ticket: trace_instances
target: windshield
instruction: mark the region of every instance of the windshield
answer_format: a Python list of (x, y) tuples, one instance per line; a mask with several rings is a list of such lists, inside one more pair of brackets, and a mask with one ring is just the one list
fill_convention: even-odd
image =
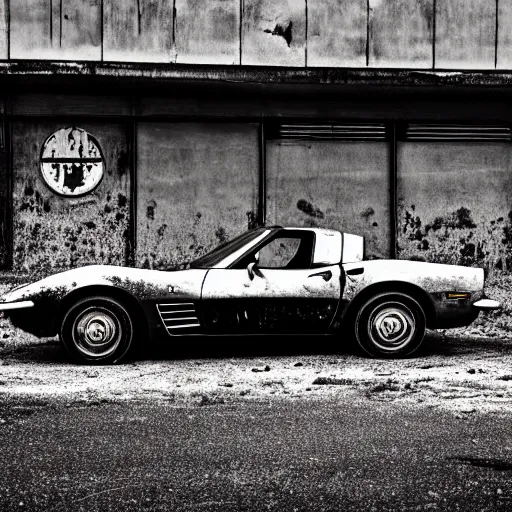
[(190, 264), (190, 268), (212, 268), (228, 256), (252, 241), (262, 234), (265, 230), (265, 228), (259, 228), (246, 232), (231, 240), (217, 247), (210, 252), (191, 262)]

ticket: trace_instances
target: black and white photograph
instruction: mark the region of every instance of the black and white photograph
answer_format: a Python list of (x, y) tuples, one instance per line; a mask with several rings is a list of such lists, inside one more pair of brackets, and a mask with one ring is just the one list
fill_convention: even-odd
[(0, 0), (0, 511), (339, 512), (512, 511), (512, 0)]

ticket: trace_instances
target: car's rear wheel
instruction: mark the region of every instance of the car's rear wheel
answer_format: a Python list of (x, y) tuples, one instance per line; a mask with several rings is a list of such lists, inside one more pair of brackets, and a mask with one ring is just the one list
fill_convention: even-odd
[(355, 335), (358, 345), (367, 353), (375, 357), (394, 358), (403, 357), (411, 354), (418, 349), (424, 338), (426, 324), (425, 315), (418, 301), (405, 293), (396, 292), (379, 294), (368, 299), (358, 310), (355, 320)]
[(83, 299), (77, 302), (68, 309), (63, 318), (60, 335), (62, 342), (74, 359), (81, 363), (96, 364), (113, 364), (119, 362), (127, 353), (133, 343), (134, 335), (134, 325), (128, 309), (119, 301), (110, 297), (96, 296)]

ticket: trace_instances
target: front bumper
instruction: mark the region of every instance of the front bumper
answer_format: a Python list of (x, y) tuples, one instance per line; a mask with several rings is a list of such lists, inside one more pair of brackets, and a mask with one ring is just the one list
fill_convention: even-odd
[(0, 303), (0, 311), (5, 311), (21, 309), (30, 308), (34, 307), (34, 302), (29, 300), (25, 300), (27, 301), (12, 302)]
[(476, 301), (473, 305), (473, 307), (477, 308), (479, 310), (485, 311), (489, 311), (498, 309), (502, 306), (501, 305), (498, 301), (490, 299), (483, 299)]

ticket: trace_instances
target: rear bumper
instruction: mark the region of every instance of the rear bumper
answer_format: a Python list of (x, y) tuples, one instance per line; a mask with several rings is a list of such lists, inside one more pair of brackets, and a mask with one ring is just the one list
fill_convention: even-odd
[(500, 302), (483, 297), (483, 292), (474, 292), (472, 295), (472, 301), (468, 300), (453, 300), (447, 299), (445, 292), (432, 294), (435, 310), (435, 317), (428, 327), (431, 328), (450, 328), (461, 327), (469, 325), (476, 319), (481, 311), (489, 311), (497, 309), (501, 307)]
[(498, 309), (502, 306), (501, 305), (498, 301), (490, 299), (481, 299), (474, 303), (473, 307), (479, 310), (486, 311), (494, 310)]

